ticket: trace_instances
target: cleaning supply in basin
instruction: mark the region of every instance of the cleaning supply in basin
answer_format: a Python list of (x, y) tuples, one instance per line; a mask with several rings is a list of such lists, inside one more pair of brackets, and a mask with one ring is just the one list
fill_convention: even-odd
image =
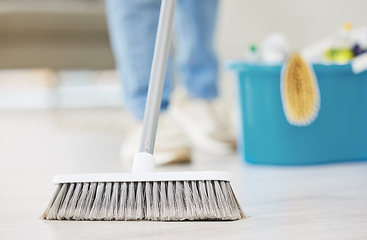
[(334, 39), (333, 46), (329, 49), (325, 50), (324, 55), (324, 60), (329, 63), (345, 64), (349, 62), (354, 58), (366, 52), (367, 52), (367, 28), (363, 28), (353, 29), (350, 24), (344, 24), (343, 28), (339, 29), (338, 33)]
[(229, 181), (231, 176), (225, 172), (153, 172), (155, 161), (153, 154), (156, 133), (170, 43), (170, 35), (176, 0), (162, 0), (152, 65), (146, 106), (143, 123), (143, 127), (139, 150), (135, 157), (131, 173), (80, 174), (76, 175), (63, 175), (54, 177), (54, 183), (58, 185), (56, 192), (42, 218), (49, 220), (143, 220), (166, 221), (201, 220), (236, 220), (244, 218), (245, 216), (233, 192)]
[(330, 62), (338, 63), (339, 64), (343, 64), (347, 63), (352, 59), (355, 57), (354, 52), (349, 48), (334, 48), (327, 50), (324, 54), (324, 60)]
[(354, 58), (351, 62), (352, 70), (355, 74), (359, 74), (365, 71), (367, 71), (367, 52), (361, 54)]
[(291, 46), (288, 40), (284, 34), (280, 33), (272, 33), (268, 35), (267, 35), (262, 43), (261, 48), (261, 60), (266, 63), (271, 64), (283, 62), (289, 54), (291, 50)]
[(258, 46), (254, 44), (251, 44), (247, 49), (247, 51), (245, 55), (245, 60), (248, 62), (259, 62), (261, 58), (260, 59), (259, 49), (258, 51)]
[[(343, 64), (352, 58), (350, 51), (355, 40), (355, 34), (352, 30), (352, 27), (350, 23), (345, 23), (335, 30), (334, 34), (333, 34), (306, 47), (301, 50), (300, 52), (302, 56), (306, 61), (314, 63), (338, 63)], [(340, 58), (342, 62), (338, 62)]]
[(345, 22), (338, 28), (337, 29), (334, 38), (333, 47), (336, 48), (350, 48), (353, 43), (352, 32), (352, 26), (349, 22)]
[(306, 126), (312, 123), (317, 117), (320, 107), (320, 95), (317, 80), (313, 70), (298, 53), (292, 53), (283, 66), (281, 80), (281, 92), (283, 109), (286, 117), (289, 123), (296, 126)]
[(323, 56), (325, 61), (328, 62), (332, 62), (340, 64), (344, 64), (350, 61), (354, 56), (354, 54), (352, 50), (353, 42), (351, 33), (352, 27), (350, 23), (345, 23), (339, 28), (338, 28), (332, 42), (332, 44), (329, 49), (326, 49)]
[(367, 52), (367, 48), (363, 48), (360, 44), (356, 43), (357, 44), (354, 44), (352, 48), (352, 53), (353, 51), (354, 56), (357, 56)]
[(308, 46), (304, 48), (300, 51), (301, 55), (309, 62), (315, 63), (330, 64), (345, 64), (352, 60), (355, 57), (367, 51), (367, 27), (352, 28), (351, 24), (345, 22), (341, 27), (337, 28), (335, 32), (331, 35)]

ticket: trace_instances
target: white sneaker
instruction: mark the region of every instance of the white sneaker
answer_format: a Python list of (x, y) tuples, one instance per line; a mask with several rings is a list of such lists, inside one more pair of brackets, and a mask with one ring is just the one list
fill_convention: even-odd
[[(190, 162), (191, 154), (188, 141), (181, 129), (173, 119), (166, 113), (162, 113), (159, 118), (157, 133), (153, 155), (155, 156), (156, 160), (156, 165), (162, 165), (176, 163), (185, 163)], [(140, 140), (142, 128), (142, 122), (137, 122), (135, 126), (131, 130), (122, 146), (120, 154), (122, 160), (125, 164), (130, 165), (132, 164), (135, 155), (138, 151)]]
[(231, 132), (226, 122), (224, 117), (217, 113), (217, 112), (213, 105), (213, 101), (199, 99), (195, 99), (181, 96), (181, 97), (175, 99), (171, 105), (169, 113), (176, 121), (179, 124), (191, 143), (192, 147), (204, 152), (217, 155), (227, 155), (235, 153), (236, 143), (236, 139)]

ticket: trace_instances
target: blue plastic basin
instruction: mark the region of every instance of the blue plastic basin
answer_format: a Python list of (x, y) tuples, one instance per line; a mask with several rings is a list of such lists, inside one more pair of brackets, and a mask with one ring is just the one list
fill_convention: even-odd
[(238, 96), (240, 110), (239, 153), (246, 162), (258, 164), (283, 165), (306, 165), (367, 160), (367, 72), (356, 75), (352, 72), (351, 65), (313, 65), (319, 83), (321, 102), (321, 107), (317, 118), (310, 126), (300, 127), (290, 125), (286, 120), (281, 103), (280, 84), (280, 78), (281, 66), (254, 64), (242, 62), (231, 62), (228, 66), (237, 76)]

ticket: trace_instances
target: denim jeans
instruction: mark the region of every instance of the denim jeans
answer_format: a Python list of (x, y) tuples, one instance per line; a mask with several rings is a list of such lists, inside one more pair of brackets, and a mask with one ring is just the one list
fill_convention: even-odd
[[(120, 76), (123, 83), (124, 106), (129, 110), (139, 119), (143, 119), (148, 86), (160, 8), (161, 0), (107, 0), (106, 4), (108, 25), (111, 44)], [(217, 59), (213, 44), (213, 38), (218, 4), (218, 0), (178, 0), (175, 14), (174, 33), (174, 61), (171, 53), (169, 57), (165, 82), (162, 99), (161, 109), (164, 110), (168, 107), (170, 95), (173, 85), (172, 81), (173, 69), (178, 70), (174, 73), (192, 98), (211, 99), (217, 97), (218, 67)]]

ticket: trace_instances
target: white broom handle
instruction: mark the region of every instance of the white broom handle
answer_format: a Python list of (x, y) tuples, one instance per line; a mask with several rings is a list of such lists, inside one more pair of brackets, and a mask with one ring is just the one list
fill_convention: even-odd
[(153, 154), (156, 135), (158, 121), (162, 98), (163, 89), (166, 70), (171, 41), (171, 32), (175, 8), (177, 0), (162, 0), (159, 18), (157, 33), (155, 44), (153, 59), (149, 83), (148, 93), (143, 122), (142, 134), (140, 141), (139, 152), (144, 152)]

